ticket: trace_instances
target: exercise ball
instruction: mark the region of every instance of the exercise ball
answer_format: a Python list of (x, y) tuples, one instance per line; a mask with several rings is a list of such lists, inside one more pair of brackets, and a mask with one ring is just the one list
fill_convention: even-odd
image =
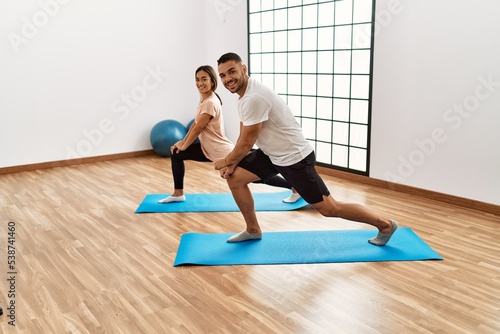
[[(195, 120), (196, 119), (193, 119), (187, 124), (186, 129), (188, 132), (190, 128), (191, 127)], [(196, 140), (192, 143), (199, 143), (199, 139), (197, 137)]]
[(177, 121), (173, 120), (163, 120), (156, 124), (152, 129), (150, 133), (150, 141), (152, 146), (155, 153), (161, 156), (168, 157), (171, 155), (170, 151), (170, 147), (178, 141), (183, 139), (186, 135), (187, 131), (184, 125)]

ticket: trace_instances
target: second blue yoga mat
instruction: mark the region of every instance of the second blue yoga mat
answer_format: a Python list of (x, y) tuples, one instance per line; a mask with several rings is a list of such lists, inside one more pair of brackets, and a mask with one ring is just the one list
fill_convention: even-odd
[(226, 243), (226, 239), (235, 233), (212, 234), (198, 233), (187, 233), (182, 235), (175, 261), (173, 266), (186, 265), (224, 265), (291, 264), (341, 262), (370, 262), (393, 261), (442, 260), (440, 256), (409, 228), (400, 227), (386, 246), (377, 246), (370, 244), (367, 240), (376, 235), (376, 230), (339, 230), (317, 231), (283, 232), (265, 232), (261, 240), (236, 243)]
[[(212, 193), (208, 194), (186, 194), (186, 201), (162, 204), (158, 204), (158, 200), (165, 198), (169, 194), (148, 194), (136, 210), (135, 213), (163, 213), (186, 212), (235, 212), (239, 211), (231, 193)], [(289, 191), (284, 191), (282, 192), (271, 192), (253, 193), (255, 208), (256, 211), (284, 211), (295, 210), (307, 206), (307, 202), (301, 198), (296, 203), (284, 203), (282, 200), (292, 193)]]

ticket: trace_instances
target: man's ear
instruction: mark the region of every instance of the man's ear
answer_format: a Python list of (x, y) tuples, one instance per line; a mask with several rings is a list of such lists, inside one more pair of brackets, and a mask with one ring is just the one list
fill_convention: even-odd
[(244, 64), (242, 64), (242, 68), (245, 75), (248, 74), (247, 71), (247, 66)]

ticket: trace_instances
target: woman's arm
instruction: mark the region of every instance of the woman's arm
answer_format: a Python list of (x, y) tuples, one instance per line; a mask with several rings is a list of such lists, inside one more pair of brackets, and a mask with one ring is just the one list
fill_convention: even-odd
[(183, 140), (176, 142), (171, 148), (171, 153), (182, 151), (186, 150), (196, 139), (213, 117), (214, 116), (204, 113), (198, 117), (198, 120), (195, 120), (189, 129)]

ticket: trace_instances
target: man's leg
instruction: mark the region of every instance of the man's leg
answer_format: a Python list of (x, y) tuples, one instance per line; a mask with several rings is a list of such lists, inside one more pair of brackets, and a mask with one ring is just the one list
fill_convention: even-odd
[(329, 217), (337, 217), (363, 223), (369, 224), (378, 228), (379, 232), (377, 236), (369, 240), (370, 243), (381, 246), (385, 245), (388, 242), (392, 235), (396, 230), (398, 226), (396, 221), (379, 217), (374, 213), (365, 207), (359, 204), (339, 202), (333, 199), (329, 194), (328, 196), (323, 196), (323, 201), (317, 203), (311, 204), (314, 208), (324, 216)]
[(314, 154), (313, 153), (295, 165), (288, 167), (277, 167), (278, 170), (289, 183), (293, 185), (300, 195), (322, 215), (328, 217), (337, 217), (368, 224), (377, 227), (379, 231), (376, 237), (369, 240), (370, 243), (381, 246), (386, 244), (398, 227), (395, 221), (379, 217), (374, 213), (360, 204), (339, 202), (333, 199), (326, 185), (316, 170)]
[(260, 239), (262, 234), (255, 211), (253, 197), (248, 185), (250, 183), (260, 179), (258, 176), (242, 168), (237, 167), (231, 176), (227, 179), (228, 185), (235, 201), (242, 214), (246, 224), (246, 230), (228, 239), (228, 242), (237, 242), (256, 239)]

